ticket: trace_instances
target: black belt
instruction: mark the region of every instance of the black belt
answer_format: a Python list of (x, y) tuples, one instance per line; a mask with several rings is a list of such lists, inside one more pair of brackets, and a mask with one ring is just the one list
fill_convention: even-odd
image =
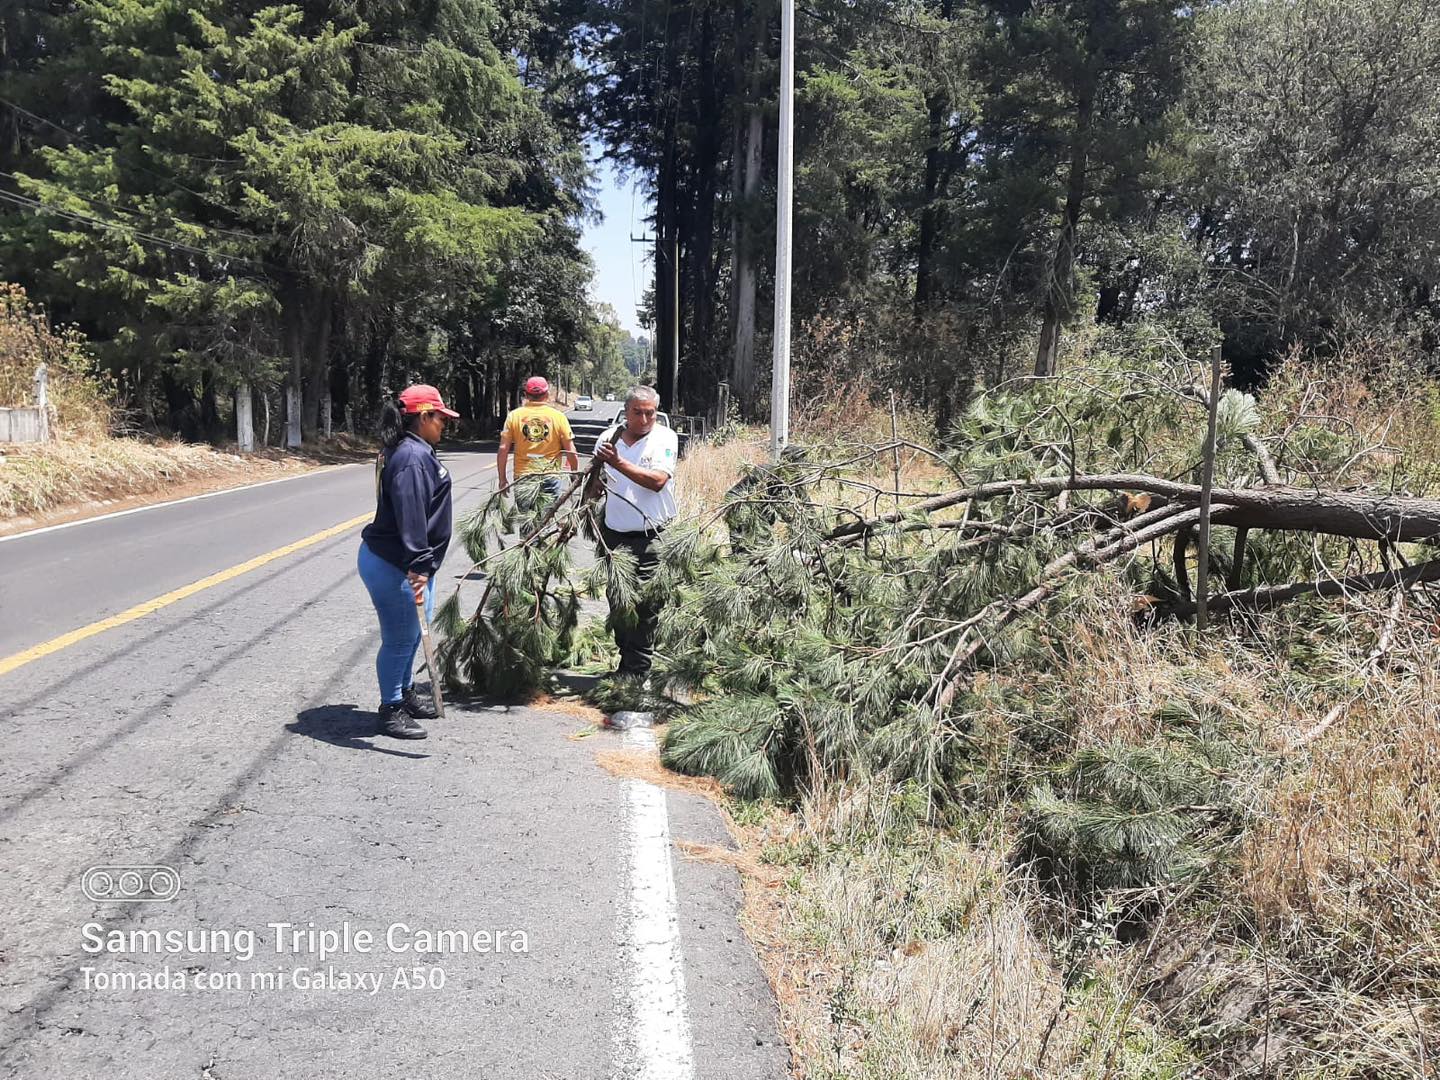
[(658, 538), (664, 530), (664, 525), (659, 526), (652, 529), (638, 530), (616, 530), (605, 524), (605, 531), (617, 537), (644, 537), (648, 539)]

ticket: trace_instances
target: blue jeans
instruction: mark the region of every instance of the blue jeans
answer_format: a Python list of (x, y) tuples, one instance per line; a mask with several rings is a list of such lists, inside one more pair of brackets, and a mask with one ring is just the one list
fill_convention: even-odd
[(529, 511), (536, 506), (540, 491), (551, 500), (557, 499), (561, 493), (561, 476), (555, 475), (546, 477), (539, 486), (538, 492), (532, 493), (527, 492), (523, 500), (517, 496), (517, 505), (523, 510)]
[[(382, 705), (400, 702), (405, 691), (412, 686), (414, 658), (421, 641), (421, 630), (413, 590), (404, 572), (375, 554), (362, 541), (358, 557), (359, 574), (369, 593), (380, 623), (381, 643), (376, 659), (376, 670)], [(434, 576), (426, 584), (425, 605), (427, 618), (433, 614)]]

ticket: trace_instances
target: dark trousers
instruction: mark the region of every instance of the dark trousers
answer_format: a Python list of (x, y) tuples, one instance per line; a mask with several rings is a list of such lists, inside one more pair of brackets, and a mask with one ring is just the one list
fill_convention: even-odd
[[(613, 594), (608, 597), (610, 603), (612, 632), (620, 654), (619, 675), (643, 677), (649, 673), (652, 663), (661, 602), (645, 598), (636, 604), (633, 621), (616, 612), (617, 606)], [(659, 532), (618, 532), (602, 526), (602, 539), (608, 549), (629, 551), (636, 559), (638, 580), (642, 588), (653, 576), (660, 562), (655, 548)]]

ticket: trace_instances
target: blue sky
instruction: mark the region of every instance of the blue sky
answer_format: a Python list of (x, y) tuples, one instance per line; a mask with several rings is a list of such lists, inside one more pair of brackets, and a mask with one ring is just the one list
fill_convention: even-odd
[(583, 247), (590, 253), (595, 265), (595, 275), (591, 290), (594, 299), (612, 305), (623, 327), (638, 336), (642, 332), (636, 317), (636, 307), (653, 272), (647, 256), (648, 245), (630, 242), (630, 235), (648, 234), (645, 218), (649, 212), (649, 205), (643, 193), (633, 191), (629, 184), (616, 175), (609, 162), (601, 161), (597, 168), (596, 178), (599, 188), (597, 201), (604, 220), (597, 224), (588, 222), (584, 231)]

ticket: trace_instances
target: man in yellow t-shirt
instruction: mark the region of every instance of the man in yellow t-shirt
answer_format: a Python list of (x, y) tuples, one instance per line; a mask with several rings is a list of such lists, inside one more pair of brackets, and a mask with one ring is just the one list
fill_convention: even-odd
[[(525, 404), (511, 411), (505, 421), (500, 438), (497, 465), (500, 486), (502, 490), (509, 485), (507, 465), (512, 452), (515, 458), (514, 471), (515, 478), (531, 472), (560, 472), (562, 454), (569, 469), (578, 472), (579, 462), (574, 446), (572, 431), (564, 414), (548, 403), (549, 385), (543, 377), (535, 376), (528, 379), (524, 386)], [(545, 478), (542, 488), (552, 499), (560, 494), (560, 480), (559, 475)]]

